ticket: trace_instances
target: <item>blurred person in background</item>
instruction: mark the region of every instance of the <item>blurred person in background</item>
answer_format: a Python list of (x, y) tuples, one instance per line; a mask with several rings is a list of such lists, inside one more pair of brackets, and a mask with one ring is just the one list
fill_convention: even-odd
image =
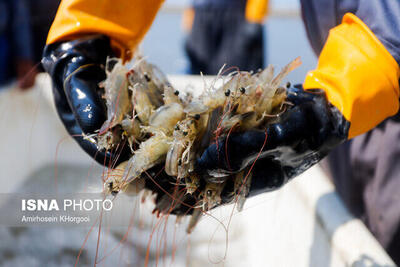
[(26, 89), (33, 86), (38, 72), (43, 70), (40, 65), (43, 49), (46, 43), (47, 34), (56, 13), (57, 8), (59, 4), (59, 0), (0, 0), (0, 85), (7, 85), (17, 78), (17, 86), (22, 89)]
[(36, 73), (35, 64), (33, 59), (32, 36), (30, 25), (30, 17), (29, 4), (28, 0), (0, 0), (0, 76), (0, 84), (5, 85), (17, 78), (19, 88), (24, 89), (31, 87), (34, 83)]
[[(32, 35), (32, 39), (33, 59), (35, 63), (41, 62), (43, 51), (46, 44), (47, 35), (57, 11), (57, 9), (60, 3), (60, 0), (29, 0), (30, 18), (30, 23)], [(43, 71), (42, 65), (38, 65), (39, 70)]]
[(192, 0), (192, 6), (184, 11), (183, 24), (184, 28), (188, 34), (185, 46), (185, 50), (190, 63), (189, 74), (198, 74), (201, 72), (206, 75), (216, 75), (225, 63), (227, 68), (236, 67), (240, 70), (251, 71), (256, 71), (264, 66), (263, 62), (264, 58), (264, 34), (263, 23), (267, 10), (268, 0), (257, 1), (251, 0)]
[[(197, 161), (196, 166), (198, 172), (207, 174), (222, 170), (229, 174), (237, 172), (252, 164), (257, 155), (263, 155), (254, 163), (249, 197), (277, 189), (315, 164), (335, 149), (340, 156), (335, 167), (334, 180), (343, 199), (350, 209), (363, 220), (371, 231), (396, 262), (400, 264), (400, 155), (399, 83), (400, 71), (400, 1), (396, 0), (307, 0), (301, 0), (302, 15), (310, 42), (319, 59), (316, 69), (308, 73), (303, 84), (287, 88), (287, 101), (293, 104), (273, 123), (268, 125), (265, 131), (250, 131), (243, 133), (232, 133), (228, 138), (222, 137), (209, 147)], [(44, 54), (43, 63), (53, 80), (55, 102), (61, 119), (70, 133), (87, 153), (100, 163), (107, 165), (112, 158), (109, 153), (97, 150), (97, 146), (82, 137), (96, 132), (106, 119), (106, 112), (98, 85), (105, 78), (104, 65), (108, 55), (129, 58), (149, 28), (163, 1), (159, 0), (140, 1), (136, 0), (102, 1), (100, 9), (98, 0), (63, 0), (49, 34)], [(130, 153), (118, 156), (118, 163), (129, 159)], [(348, 140), (353, 140), (344, 147), (337, 147)], [(84, 110), (90, 104), (91, 111)], [(296, 47), (295, 39), (292, 47)]]

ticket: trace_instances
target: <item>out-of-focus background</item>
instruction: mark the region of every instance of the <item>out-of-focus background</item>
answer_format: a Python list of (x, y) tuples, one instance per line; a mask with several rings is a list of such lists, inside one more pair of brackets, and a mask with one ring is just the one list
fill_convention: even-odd
[[(272, 0), (270, 3), (270, 13), (266, 20), (264, 31), (265, 36), (264, 51), (264, 60), (265, 64), (273, 64), (278, 67), (282, 67), (300, 55), (303, 63), (301, 67), (291, 74), (288, 79), (295, 83), (302, 83), (307, 71), (316, 67), (317, 60), (308, 42), (303, 23), (300, 14), (300, 6), (298, 0)], [(187, 69), (189, 65), (188, 59), (185, 54), (184, 47), (185, 34), (182, 30), (182, 17), (183, 7), (189, 5), (190, 1), (171, 0), (166, 2), (163, 12), (159, 13), (141, 47), (144, 55), (151, 61), (157, 64), (165, 72), (171, 74), (177, 74), (184, 73)]]
[[(74, 266), (81, 247), (82, 253), (77, 266), (144, 266), (147, 248), (149, 248), (149, 266), (360, 266), (394, 266), (390, 259), (361, 221), (353, 217), (343, 205), (329, 180), (317, 165), (277, 192), (262, 195), (248, 200), (242, 213), (234, 213), (228, 239), (223, 228), (213, 217), (204, 217), (192, 235), (188, 236), (184, 231), (184, 226), (177, 226), (171, 218), (164, 229), (168, 234), (161, 255), (159, 246), (163, 230), (153, 232), (158, 222), (151, 214), (151, 202), (143, 206), (138, 199), (118, 199), (139, 208), (134, 212), (135, 221), (125, 241), (124, 235), (129, 229), (125, 227), (110, 229), (105, 225), (99, 242), (97, 227), (89, 234), (89, 229), (76, 227), (5, 227), (0, 225), (0, 266)], [(65, 193), (100, 191), (103, 168), (92, 161), (68, 135), (58, 118), (53, 106), (50, 82), (46, 74), (35, 75), (41, 71), (38, 60), (45, 33), (57, 6), (57, 1), (47, 0), (0, 0), (0, 122), (2, 126), (0, 146), (0, 193), (7, 194), (32, 192), (41, 193), (57, 190)], [(270, 4), (270, 11), (264, 27), (264, 63), (282, 67), (300, 55), (303, 65), (290, 74), (286, 81), (301, 83), (307, 71), (316, 67), (316, 58), (309, 45), (300, 15), (299, 0), (272, 0)], [(191, 66), (184, 49), (184, 41), (187, 35), (182, 29), (183, 10), (189, 5), (189, 0), (167, 0), (141, 46), (142, 54), (168, 74), (173, 85), (184, 87), (189, 84), (201, 91), (202, 80), (185, 76)], [(226, 225), (233, 206), (227, 206), (211, 213)], [(98, 257), (96, 248), (98, 240), (101, 248)], [(4, 209), (5, 202), (0, 201), (0, 211)], [(226, 260), (222, 262), (226, 249), (228, 243)], [(23, 92), (16, 87), (28, 89)]]
[[(32, 84), (32, 75), (41, 70), (40, 66), (33, 67), (39, 62), (47, 31), (50, 26), (58, 4), (59, 0), (42, 0), (38, 1), (28, 0), (11, 1), (7, 0), (0, 0), (1, 12), (6, 14), (1, 15), (0, 26), (5, 28), (2, 32), (0, 38), (2, 61), (0, 65), (0, 84), (8, 84), (19, 77), (23, 88)], [(299, 0), (270, 0), (270, 11), (263, 30), (265, 35), (264, 50), (264, 64), (272, 63), (278, 67), (282, 67), (295, 58), (300, 56), (303, 62), (302, 66), (289, 76), (289, 80), (298, 83), (302, 83), (306, 72), (316, 66), (316, 58), (309, 46), (300, 14)], [(184, 50), (184, 43), (186, 35), (182, 28), (182, 18), (184, 9), (190, 5), (191, 0), (167, 0), (161, 11), (157, 16), (141, 47), (141, 51), (149, 60), (157, 65), (165, 72), (169, 74), (182, 74), (187, 72), (190, 64)]]

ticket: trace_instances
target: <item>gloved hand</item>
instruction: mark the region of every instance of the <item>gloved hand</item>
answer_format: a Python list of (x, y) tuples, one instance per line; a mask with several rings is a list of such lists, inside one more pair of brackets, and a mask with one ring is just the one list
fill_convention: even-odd
[(196, 204), (197, 201), (195, 197), (190, 194), (186, 194), (186, 186), (177, 182), (175, 177), (171, 177), (166, 173), (164, 168), (164, 164), (162, 163), (146, 171), (146, 173), (142, 174), (146, 179), (145, 188), (152, 191), (156, 196), (154, 200), (155, 207), (153, 211), (157, 216), (160, 214), (189, 215), (193, 213), (193, 208)]
[(293, 104), (282, 114), (277, 122), (269, 125), (263, 130), (232, 134), (227, 138), (221, 138), (215, 143), (209, 146), (197, 161), (196, 167), (198, 172), (209, 174), (216, 172), (235, 173), (255, 163), (252, 169), (252, 177), (250, 191), (251, 195), (273, 190), (278, 188), (316, 163), (326, 155), (337, 145), (346, 140), (350, 124), (342, 115), (339, 110), (328, 102), (323, 90), (315, 89), (304, 91), (300, 85), (288, 89), (287, 101)]
[(104, 68), (107, 56), (113, 55), (110, 45), (110, 41), (107, 37), (100, 35), (94, 35), (70, 41), (51, 44), (45, 47), (42, 63), (46, 71), (50, 74), (53, 84), (54, 101), (59, 115), (66, 128), (69, 133), (88, 154), (101, 164), (109, 167), (115, 166), (129, 158), (130, 154), (129, 146), (121, 144), (117, 151), (98, 151), (96, 144), (83, 137), (94, 133), (100, 128), (106, 119), (106, 109), (104, 101), (101, 96), (99, 85), (106, 77)]

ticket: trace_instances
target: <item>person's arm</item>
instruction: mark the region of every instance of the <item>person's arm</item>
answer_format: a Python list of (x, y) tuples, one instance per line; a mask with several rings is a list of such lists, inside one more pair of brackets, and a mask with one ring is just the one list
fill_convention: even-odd
[(18, 85), (19, 88), (24, 89), (31, 87), (34, 83), (37, 72), (34, 60), (33, 59), (33, 46), (30, 11), (28, 1), (24, 0), (17, 0), (13, 1), (10, 1), (12, 16), (12, 33), (13, 59), (15, 63)]
[[(342, 24), (332, 29), (319, 58), (318, 68), (308, 73), (304, 83), (304, 89), (321, 88), (326, 92), (327, 98), (343, 115), (350, 123), (348, 138), (352, 138), (370, 130), (388, 117), (397, 113), (399, 106), (399, 65), (388, 50), (369, 27), (359, 18), (353, 14), (349, 13), (344, 16)], [(392, 25), (389, 22), (390, 16), (375, 24), (382, 24), (375, 29), (378, 33), (382, 30), (392, 30), (386, 28)], [(392, 48), (391, 40), (383, 40), (387, 42), (387, 46)], [(393, 49), (394, 54), (399, 52), (400, 48)], [(397, 40), (396, 44), (400, 39), (400, 35)], [(400, 21), (400, 17), (395, 20)]]
[[(235, 172), (249, 166), (257, 158), (258, 163), (254, 164), (251, 194), (255, 194), (276, 189), (316, 163), (326, 155), (336, 146), (346, 140), (368, 131), (387, 118), (397, 113), (399, 108), (399, 99), (400, 19), (400, 1), (368, 1), (361, 1), (357, 15), (346, 13), (341, 24), (330, 31), (328, 39), (320, 56), (317, 69), (308, 73), (303, 86), (288, 89), (288, 101), (294, 105), (287, 110), (276, 123), (270, 125), (263, 131), (255, 131), (230, 136), (227, 140), (222, 138), (206, 150), (197, 162), (197, 170), (213, 174), (217, 170)], [(228, 163), (236, 168), (230, 170)]]
[(84, 135), (92, 134), (101, 127), (106, 119), (106, 112), (104, 102), (100, 94), (99, 83), (106, 78), (104, 67), (107, 56), (129, 57), (146, 33), (163, 1), (159, 0), (122, 0), (118, 1), (104, 0), (62, 0), (57, 15), (50, 30), (42, 62), (43, 66), (52, 78), (56, 105), (60, 117), (69, 133), (73, 136), (84, 150), (102, 165), (113, 166), (127, 159), (130, 155), (130, 151), (127, 145), (116, 151), (109, 152), (98, 151), (97, 146), (85, 138)]
[(30, 20), (30, 16), (28, 2), (25, 0), (17, 0), (15, 1), (10, 1), (12, 9), (11, 12), (13, 12), (12, 17), (12, 29), (13, 35), (12, 42), (15, 47), (14, 48), (15, 57), (20, 60), (32, 60), (33, 58), (32, 36), (31, 29)]

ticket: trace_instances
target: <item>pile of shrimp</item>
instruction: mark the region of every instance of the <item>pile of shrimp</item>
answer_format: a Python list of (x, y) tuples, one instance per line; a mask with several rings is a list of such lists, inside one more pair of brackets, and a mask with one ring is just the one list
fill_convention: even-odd
[[(196, 97), (173, 88), (165, 76), (156, 66), (149, 63), (140, 56), (136, 56), (131, 62), (124, 65), (120, 59), (107, 59), (106, 69), (107, 79), (99, 85), (103, 88), (107, 109), (107, 119), (95, 137), (99, 150), (116, 148), (121, 141), (128, 142), (132, 152), (132, 157), (110, 171), (104, 185), (105, 193), (115, 195), (121, 191), (134, 196), (144, 191), (143, 197), (153, 193), (146, 188), (146, 180), (152, 179), (147, 172), (151, 168), (161, 164), (176, 186), (174, 190), (158, 192), (158, 199), (155, 210), (157, 214), (166, 213), (178, 208), (188, 202), (194, 203), (191, 209), (192, 216), (187, 231), (190, 233), (203, 213), (222, 203), (221, 194), (223, 190), (229, 190), (230, 199), (224, 199), (223, 203), (229, 203), (236, 199), (239, 212), (243, 207), (245, 198), (248, 194), (252, 175), (246, 175), (246, 169), (229, 177), (212, 179), (196, 173), (195, 162), (208, 146), (220, 138), (228, 135), (232, 132), (241, 132), (254, 129), (263, 129), (285, 110), (286, 87), (281, 85), (285, 76), (301, 64), (300, 58), (296, 59), (283, 68), (280, 73), (274, 76), (274, 67), (270, 66), (255, 73), (235, 70), (224, 77), (222, 68), (213, 82), (205, 88), (201, 95)], [(222, 78), (222, 85), (216, 87), (216, 81)], [(221, 177), (221, 173), (214, 176)]]

